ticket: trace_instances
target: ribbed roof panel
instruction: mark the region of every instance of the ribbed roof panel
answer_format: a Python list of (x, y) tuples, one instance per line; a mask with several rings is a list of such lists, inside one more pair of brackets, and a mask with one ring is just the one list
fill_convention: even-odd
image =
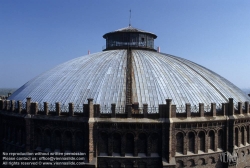
[(51, 103), (60, 102), (64, 104), (71, 102), (78, 104), (87, 103), (87, 98), (93, 98), (95, 103), (99, 103), (102, 105), (109, 105), (113, 103), (124, 106), (125, 101), (126, 71), (126, 50), (116, 50), (112, 51), (107, 51), (80, 57), (61, 64), (29, 81), (10, 96), (9, 99), (26, 101), (26, 97), (31, 97), (32, 101), (41, 102), (47, 102)]
[(200, 103), (204, 103), (205, 105), (209, 105), (214, 102), (217, 103), (224, 103), (228, 101), (228, 98), (234, 98), (234, 102), (240, 102), (249, 101), (249, 98), (240, 89), (224, 78), (213, 72), (199, 65), (185, 59), (170, 55), (150, 51), (134, 50), (133, 53), (133, 67), (135, 82), (133, 96), (134, 101), (138, 101), (140, 104), (147, 103), (151, 106), (156, 106), (159, 104), (165, 103), (167, 98), (172, 99), (174, 104), (178, 106), (185, 105), (185, 103), (189, 103), (192, 105), (198, 105)]
[[(185, 59), (170, 55), (144, 50), (132, 50), (132, 84), (133, 102), (139, 102), (141, 107), (143, 103), (147, 103), (150, 107), (165, 103), (165, 99), (169, 98), (173, 100), (173, 104), (180, 106), (189, 103), (192, 105), (197, 105), (200, 103), (207, 105), (213, 102), (218, 103), (224, 103), (228, 101), (228, 98), (234, 98), (234, 102), (240, 102), (249, 101), (249, 98), (237, 87), (219, 75), (199, 65)], [(120, 106), (124, 106), (126, 98), (126, 80), (127, 50), (111, 50), (80, 57), (61, 64), (29, 81), (12, 94), (8, 99), (15, 100), (20, 100), (25, 101), (27, 97), (31, 97), (33, 101), (41, 103), (46, 102), (52, 103), (59, 102), (66, 104), (70, 102), (77, 104), (87, 103), (87, 98), (93, 98), (95, 103), (110, 106), (113, 102)]]

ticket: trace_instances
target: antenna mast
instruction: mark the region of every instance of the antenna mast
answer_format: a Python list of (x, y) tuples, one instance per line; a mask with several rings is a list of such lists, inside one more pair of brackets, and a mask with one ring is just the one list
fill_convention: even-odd
[(130, 12), (129, 23), (129, 28), (131, 25), (131, 10), (130, 8)]

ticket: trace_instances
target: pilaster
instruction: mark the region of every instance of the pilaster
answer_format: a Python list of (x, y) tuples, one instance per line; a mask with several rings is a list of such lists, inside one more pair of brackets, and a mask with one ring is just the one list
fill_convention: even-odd
[(94, 110), (93, 103), (93, 99), (89, 98), (88, 100), (88, 104), (89, 110), (88, 109), (89, 117), (90, 118), (94, 118)]
[(10, 100), (6, 100), (6, 111), (10, 111)]
[(198, 116), (203, 117), (204, 117), (204, 103), (199, 103), (199, 113), (200, 115)]
[(69, 116), (74, 116), (74, 103), (69, 103)]
[(44, 102), (44, 114), (47, 115), (49, 114), (48, 102)]
[(27, 97), (26, 100), (26, 114), (30, 114), (31, 98), (29, 97)]
[(91, 98), (89, 98), (88, 101), (88, 114), (89, 118), (88, 123), (89, 141), (89, 145), (88, 148), (89, 146), (88, 159), (89, 163), (97, 165), (96, 164), (96, 152), (97, 148), (96, 150), (97, 139), (98, 141), (97, 137), (97, 133), (98, 134), (95, 122), (93, 99)]
[(197, 154), (198, 154), (198, 135), (195, 135), (195, 144), (194, 153)]
[(144, 118), (147, 118), (148, 110), (148, 104), (143, 104), (143, 114)]
[(245, 103), (245, 113), (249, 114), (249, 102), (247, 100)]
[(171, 115), (172, 109), (171, 111), (172, 103), (172, 99), (166, 99), (167, 109), (166, 108), (167, 111), (163, 114), (166, 114), (162, 117), (165, 118), (170, 118), (173, 116)]
[(190, 103), (186, 103), (186, 117), (191, 117), (191, 107)]
[(27, 114), (24, 119), (25, 119), (25, 135), (24, 133), (25, 139), (25, 143), (24, 141), (25, 147), (25, 152), (32, 152), (31, 145), (32, 140), (33, 142), (33, 137), (31, 135), (31, 130), (32, 120), (30, 114)]
[(32, 102), (31, 105), (31, 114), (37, 115), (38, 111), (38, 103), (36, 102)]
[(17, 107), (18, 109), (17, 111), (20, 115), (22, 111), (22, 101), (17, 101)]
[(14, 112), (16, 108), (15, 105), (15, 100), (11, 100), (11, 111)]
[(242, 107), (242, 102), (238, 102), (238, 112), (239, 114), (243, 114)]
[(56, 102), (56, 115), (59, 116), (61, 115), (61, 110), (60, 103), (58, 102)]
[(184, 138), (183, 154), (186, 155), (187, 155), (188, 146), (187, 142), (188, 144), (188, 139), (187, 135), (188, 137), (187, 133), (183, 138)]
[(127, 118), (131, 118), (132, 116), (132, 104), (126, 104), (126, 109), (125, 110), (127, 114)]
[(4, 100), (0, 100), (0, 110), (3, 110), (4, 108)]
[(234, 115), (235, 111), (234, 109), (234, 105), (233, 98), (229, 98), (229, 107), (228, 112), (229, 116)]
[(216, 115), (216, 103), (211, 103), (211, 112), (213, 117), (217, 116)]
[(214, 139), (215, 137), (214, 142), (214, 151), (216, 152), (218, 148), (218, 132), (219, 131), (215, 132)]
[(209, 133), (205, 134), (205, 153), (208, 153), (208, 149), (209, 143), (208, 138), (208, 134)]
[(246, 146), (247, 138), (247, 129), (244, 128), (244, 144), (242, 145)]

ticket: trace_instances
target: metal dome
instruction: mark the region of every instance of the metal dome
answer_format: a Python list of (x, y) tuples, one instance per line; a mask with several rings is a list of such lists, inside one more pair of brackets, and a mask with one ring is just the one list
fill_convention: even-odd
[[(228, 101), (228, 98), (233, 98), (235, 102), (240, 102), (249, 101), (249, 98), (237, 87), (219, 75), (197, 64), (182, 58), (152, 51), (142, 50), (131, 50), (132, 66), (132, 102), (138, 102), (141, 107), (145, 102), (150, 106), (157, 106), (160, 104), (165, 103), (165, 99), (169, 98), (173, 100), (173, 104), (180, 106), (189, 103), (196, 106), (199, 103), (209, 104), (213, 102), (218, 103), (224, 103)], [(78, 104), (87, 103), (87, 98), (93, 98), (95, 104), (108, 105), (115, 103), (119, 106), (125, 106), (126, 102), (126, 94), (127, 50), (110, 50), (80, 57), (61, 64), (50, 70), (36, 77), (25, 84), (12, 94), (8, 99), (25, 101), (27, 97), (31, 97), (33, 101), (41, 103), (46, 102), (54, 103), (55, 102), (60, 102), (65, 104), (71, 102)]]

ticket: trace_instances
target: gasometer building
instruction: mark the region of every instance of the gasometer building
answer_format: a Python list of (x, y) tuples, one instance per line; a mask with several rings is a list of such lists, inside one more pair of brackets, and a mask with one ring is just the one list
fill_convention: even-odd
[[(249, 97), (229, 81), (208, 69), (189, 60), (160, 52), (154, 48), (154, 41), (157, 37), (155, 34), (135, 28), (131, 26), (107, 33), (102, 37), (106, 39), (106, 48), (101, 52), (79, 57), (59, 65), (29, 81), (18, 89), (6, 100), (0, 100), (1, 151), (8, 152), (79, 152), (86, 153), (85, 165), (80, 167), (121, 168), (149, 168), (172, 167), (240, 167), (249, 166), (249, 162), (242, 160), (250, 160), (250, 128)], [(237, 152), (237, 162), (228, 159), (229, 155), (224, 156), (225, 152), (232, 153)]]

